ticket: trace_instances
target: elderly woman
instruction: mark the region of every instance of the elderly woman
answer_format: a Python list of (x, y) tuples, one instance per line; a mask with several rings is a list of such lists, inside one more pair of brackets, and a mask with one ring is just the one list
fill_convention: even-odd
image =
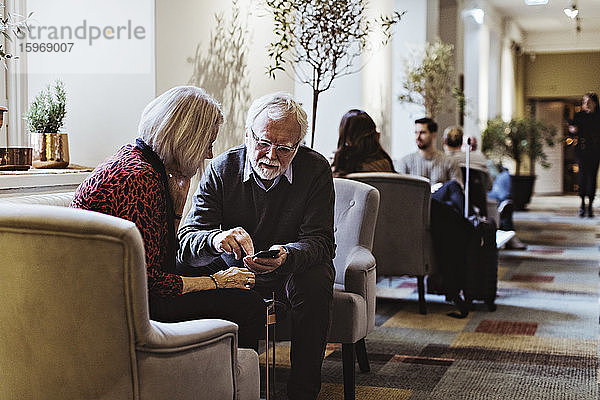
[(231, 268), (206, 276), (189, 277), (176, 274), (176, 254), (178, 245), (175, 230), (180, 220), (192, 176), (202, 167), (205, 159), (213, 157), (212, 146), (223, 120), (221, 106), (202, 89), (190, 85), (173, 88), (152, 101), (143, 111), (138, 129), (139, 136), (135, 145), (127, 144), (97, 167), (76, 191), (71, 207), (95, 211), (126, 219), (135, 223), (144, 240), (148, 282), (150, 317), (156, 321), (173, 322), (201, 318), (222, 318), (239, 324), (239, 346), (257, 349), (257, 340), (264, 326), (265, 306), (262, 297), (251, 288), (255, 283), (254, 273), (244, 268)]

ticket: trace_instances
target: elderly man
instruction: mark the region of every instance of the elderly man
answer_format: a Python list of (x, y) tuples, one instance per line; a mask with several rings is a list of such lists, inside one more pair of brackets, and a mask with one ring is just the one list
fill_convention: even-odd
[[(329, 163), (318, 153), (300, 144), (307, 131), (306, 113), (288, 93), (273, 93), (257, 99), (249, 108), (245, 129), (245, 144), (229, 150), (213, 160), (204, 174), (194, 195), (192, 208), (179, 232), (180, 247), (178, 261), (207, 273), (230, 267), (244, 265), (256, 273), (254, 289), (268, 299), (274, 291), (279, 300), (287, 301), (291, 307), (292, 328), (291, 347), (291, 370), (287, 390), (289, 399), (315, 399), (320, 391), (321, 368), (325, 349), (333, 292), (334, 269), (332, 260), (335, 252), (333, 227), (334, 197), (333, 181)], [(255, 258), (255, 252), (275, 248), (275, 258)]]

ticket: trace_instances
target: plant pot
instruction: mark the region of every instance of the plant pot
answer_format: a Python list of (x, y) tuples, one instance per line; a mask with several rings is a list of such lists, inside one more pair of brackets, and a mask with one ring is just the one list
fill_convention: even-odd
[(27, 170), (31, 167), (32, 163), (32, 147), (0, 147), (0, 170), (10, 171), (23, 170)]
[(57, 168), (55, 169), (66, 168), (69, 164), (69, 159), (68, 136), (66, 133), (32, 133), (30, 138), (33, 151), (33, 157), (32, 164), (34, 168)]
[(530, 202), (533, 191), (536, 176), (532, 175), (511, 175), (511, 193), (513, 204), (515, 210), (526, 210), (526, 205)]

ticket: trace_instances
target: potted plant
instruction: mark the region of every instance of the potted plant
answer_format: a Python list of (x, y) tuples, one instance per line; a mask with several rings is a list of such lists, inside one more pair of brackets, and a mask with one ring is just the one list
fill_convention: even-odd
[(402, 103), (410, 103), (424, 106), (427, 116), (434, 119), (439, 112), (446, 108), (450, 108), (450, 99), (455, 96), (458, 105), (464, 113), (464, 93), (455, 87), (454, 53), (454, 46), (438, 40), (433, 43), (426, 43), (422, 52), (416, 53), (410, 58), (404, 59), (404, 77), (401, 83), (401, 93), (397, 99)]
[(29, 109), (24, 118), (27, 120), (30, 133), (33, 150), (33, 158), (32, 165), (36, 168), (66, 168), (69, 163), (68, 138), (66, 133), (60, 133), (59, 131), (63, 125), (66, 112), (66, 93), (63, 81), (57, 80), (53, 85), (49, 85), (36, 96), (30, 105)]
[[(485, 129), (482, 133), (482, 151), (489, 158), (501, 163), (504, 157), (511, 158), (515, 163), (515, 174), (511, 176), (511, 194), (515, 209), (522, 210), (530, 200), (535, 180), (535, 170), (536, 162), (540, 162), (541, 166), (545, 168), (551, 166), (547, 161), (547, 156), (543, 149), (545, 145), (552, 147), (555, 143), (556, 129), (551, 126), (544, 125), (541, 121), (530, 118), (522, 118), (512, 119), (507, 122), (498, 117), (488, 121)], [(528, 174), (521, 174), (524, 159), (528, 160)]]

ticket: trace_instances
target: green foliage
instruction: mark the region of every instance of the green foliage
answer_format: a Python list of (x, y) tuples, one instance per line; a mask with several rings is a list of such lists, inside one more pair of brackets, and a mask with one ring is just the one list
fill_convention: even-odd
[[(28, 31), (30, 29), (28, 24), (33, 12), (30, 12), (26, 18), (22, 16), (11, 12), (6, 12), (4, 18), (0, 18), (0, 34), (8, 41), (12, 41), (12, 36), (16, 36), (20, 34), (24, 31)], [(4, 64), (5, 68), (7, 68), (6, 61), (10, 59), (16, 59), (18, 58), (9, 53), (3, 44), (0, 44), (0, 59)], [(0, 1), (0, 10), (5, 8), (4, 2)]]
[(404, 59), (404, 79), (401, 84), (401, 93), (398, 98), (400, 102), (406, 102), (425, 106), (426, 114), (433, 119), (446, 104), (453, 93), (457, 99), (458, 105), (464, 109), (464, 95), (454, 88), (455, 82), (454, 58), (453, 53), (455, 47), (451, 44), (446, 44), (439, 40), (434, 43), (427, 43), (422, 51), (416, 54), (413, 60)]
[(63, 125), (64, 119), (66, 112), (66, 93), (63, 81), (57, 80), (53, 86), (49, 85), (37, 95), (30, 105), (29, 109), (24, 118), (28, 121), (29, 132), (48, 133), (53, 133), (58, 132)]
[(503, 157), (509, 157), (515, 161), (515, 175), (520, 175), (521, 166), (524, 156), (528, 156), (530, 168), (530, 174), (533, 175), (536, 161), (540, 161), (541, 166), (547, 169), (550, 165), (547, 161), (547, 156), (544, 151), (544, 144), (551, 147), (555, 144), (556, 128), (552, 126), (546, 126), (541, 121), (530, 118), (526, 118), (512, 119), (508, 122), (503, 121), (500, 117), (488, 121), (485, 129), (482, 133), (482, 151), (491, 159), (501, 162)]
[(368, 48), (368, 38), (373, 30), (373, 25), (376, 21), (382, 32), (382, 46), (388, 42), (392, 34), (392, 28), (401, 18), (404, 13), (395, 13), (391, 16), (381, 16), (375, 21), (371, 21), (366, 18), (365, 13), (368, 0), (266, 0), (267, 5), (273, 15), (275, 40), (268, 47), (268, 55), (272, 62), (267, 68), (268, 75), (274, 79), (277, 71), (285, 71), (286, 65), (294, 65), (294, 71), (299, 81), (309, 85), (313, 91), (312, 137), (311, 148), (314, 143), (315, 120), (319, 94), (329, 89), (336, 78), (357, 72), (359, 68), (354, 66), (354, 60), (358, 58), (363, 50)]
[(246, 43), (247, 29), (240, 19), (240, 11), (237, 0), (233, 1), (231, 18), (227, 19), (222, 13), (214, 15), (216, 25), (211, 35), (207, 50), (200, 45), (197, 46), (194, 58), (187, 59), (193, 64), (193, 74), (189, 83), (203, 88), (216, 99), (221, 102), (226, 120), (221, 128), (215, 144), (215, 155), (243, 142), (243, 133), (245, 122), (245, 113), (249, 106), (251, 99), (249, 85), (248, 61), (249, 57), (249, 50)]

